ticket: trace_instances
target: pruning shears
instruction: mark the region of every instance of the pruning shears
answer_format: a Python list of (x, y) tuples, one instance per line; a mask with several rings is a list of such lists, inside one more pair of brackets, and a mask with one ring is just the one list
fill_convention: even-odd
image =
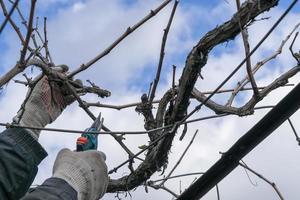
[(103, 123), (104, 119), (102, 117), (101, 119), (101, 114), (100, 112), (98, 116), (93, 123), (90, 128), (87, 128), (83, 134), (77, 139), (76, 146), (76, 151), (96, 150), (97, 150), (98, 144), (98, 134), (92, 132), (98, 132), (101, 130)]

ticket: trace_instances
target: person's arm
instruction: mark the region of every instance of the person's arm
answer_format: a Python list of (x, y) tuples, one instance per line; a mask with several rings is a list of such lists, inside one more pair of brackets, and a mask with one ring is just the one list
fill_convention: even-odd
[(34, 179), (37, 173), (38, 168), (37, 167), (39, 164), (47, 155), (46, 151), (42, 147), (25, 129), (19, 128), (9, 128), (0, 134), (0, 199), (5, 199), (16, 200), (21, 198), (27, 191)]
[(46, 180), (45, 180), (43, 184), (35, 188), (29, 190), (28, 193), (20, 200), (78, 200), (77, 193), (77, 191), (65, 181), (63, 179), (57, 178), (50, 178)]
[[(38, 142), (40, 131), (36, 130), (19, 128), (9, 128), (0, 134), (0, 199), (12, 199), (10, 200), (20, 199), (27, 191), (33, 181), (37, 171), (37, 167), (42, 160), (47, 156), (46, 152)], [(66, 106), (73, 102), (74, 98), (70, 98), (68, 91), (64, 89), (64, 85), (58, 85), (57, 82), (48, 80), (47, 76), (37, 78), (38, 82), (35, 86), (32, 92), (28, 92), (27, 95), (30, 95), (26, 104), (18, 113), (14, 120), (15, 123), (25, 126), (38, 127), (44, 127), (55, 120), (59, 116)]]

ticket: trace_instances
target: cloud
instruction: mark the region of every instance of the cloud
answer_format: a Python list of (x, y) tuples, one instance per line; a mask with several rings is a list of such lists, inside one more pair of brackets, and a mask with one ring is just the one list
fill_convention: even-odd
[[(55, 63), (66, 63), (73, 69), (88, 61), (108, 46), (129, 26), (134, 24), (152, 9), (158, 5), (161, 1), (138, 1), (132, 5), (120, 0), (102, 1), (91, 0), (89, 1), (73, 1), (57, 11), (54, 15), (49, 17), (48, 30), (50, 47)], [(90, 95), (83, 99), (93, 102), (99, 101), (117, 105), (139, 101), (141, 94), (147, 90), (143, 86), (149, 83), (154, 77), (159, 55), (160, 43), (164, 28), (167, 22), (171, 6), (163, 11), (126, 39), (106, 57), (78, 77), (84, 80), (88, 78), (95, 82), (99, 85), (112, 91), (112, 97), (105, 99), (99, 99)], [(256, 112), (254, 116), (240, 118), (235, 116), (203, 121), (189, 125), (189, 131), (184, 140), (179, 142), (180, 131), (176, 136), (169, 156), (169, 167), (165, 174), (172, 168), (188, 143), (194, 131), (199, 128), (199, 133), (190, 149), (174, 174), (198, 171), (204, 172), (216, 161), (220, 158), (219, 152), (225, 152), (230, 146), (259, 120), (268, 111), (264, 110)], [(160, 97), (170, 87), (172, 79), (170, 75), (171, 69), (168, 65), (176, 64), (178, 67), (176, 76), (178, 80), (188, 52), (199, 39), (200, 35), (229, 18), (234, 11), (234, 4), (219, 3), (214, 9), (210, 10), (203, 6), (197, 6), (181, 2), (182, 6), (175, 15), (175, 22), (172, 26), (166, 49), (165, 69), (162, 74), (162, 81), (156, 96)], [(276, 183), (286, 199), (297, 199), (298, 190), (290, 184), (297, 185), (299, 161), (296, 159), (299, 153), (297, 144), (289, 126), (284, 124), (256, 149), (249, 154), (244, 160), (256, 170)], [(205, 79), (197, 82), (197, 87), (203, 91), (213, 89), (237, 66), (244, 56), (244, 52), (241, 38), (237, 38), (228, 49), (224, 44), (216, 51), (212, 52), (207, 63), (202, 72)], [(275, 199), (276, 197), (270, 186), (264, 183), (254, 176), (250, 174), (251, 179), (259, 184), (256, 188), (250, 184), (242, 168), (238, 168), (219, 184), (222, 199)], [(57, 153), (60, 149), (65, 147), (74, 149), (77, 135), (48, 132), (44, 132), (39, 139), (41, 143), (50, 154), (41, 164), (35, 183), (39, 184), (51, 175), (52, 166)], [(92, 108), (93, 113), (97, 114), (101, 111), (105, 119), (105, 124), (113, 130), (143, 130), (143, 117), (135, 112), (133, 108), (125, 109), (121, 111), (105, 109)], [(10, 83), (0, 98), (1, 107), (0, 122), (10, 121), (17, 111), (25, 95), (26, 90), (23, 86)], [(74, 102), (50, 127), (82, 130), (91, 125), (91, 119)], [(264, 70), (257, 75), (259, 84), (263, 86), (275, 79), (282, 71), (290, 68), (294, 63), (286, 48), (278, 60), (266, 66)], [(112, 137), (104, 135), (99, 137), (100, 149), (106, 153), (108, 168), (113, 168), (127, 158), (127, 155)], [(252, 63), (257, 62), (276, 49), (280, 42), (294, 25), (290, 23), (283, 23), (271, 36), (253, 58)], [(275, 9), (264, 15), (273, 17), (269, 21), (257, 22), (249, 29), (251, 46), (253, 47), (281, 13), (282, 9)], [(150, 189), (149, 194), (145, 194), (143, 187), (139, 187), (136, 191), (131, 191), (132, 199), (172, 199), (168, 193)], [(8, 36), (7, 40), (9, 47), (4, 55), (7, 61), (0, 64), (12, 62), (18, 52), (18, 43), (14, 36)], [(260, 105), (275, 105), (291, 88), (283, 88), (270, 94)], [(137, 152), (139, 144), (147, 144), (148, 139), (144, 136), (126, 136), (125, 142), (132, 151)], [(167, 182), (167, 186), (179, 193), (180, 186), (178, 178)], [(227, 84), (226, 88), (232, 88), (240, 78), (245, 76), (244, 69), (235, 76), (233, 81)], [(188, 187), (195, 177), (180, 178), (182, 190)], [(212, 114), (210, 110), (204, 109), (193, 116), (195, 118)], [(116, 178), (128, 173), (128, 168), (124, 167), (111, 177)], [(217, 199), (214, 188), (204, 199), (208, 200)], [(41, 3), (50, 6), (58, 6), (58, 1), (54, 0)], [(229, 95), (218, 95), (215, 99), (223, 103)], [(300, 16), (292, 12), (287, 21), (293, 21)], [(300, 115), (296, 114), (292, 118), (293, 122), (298, 122)], [(116, 194), (107, 194), (103, 199), (112, 199)], [(191, 101), (191, 109), (199, 103)], [(151, 179), (162, 178), (157, 173)], [(244, 101), (252, 94), (250, 92), (245, 95)], [(292, 80), (297, 83), (299, 75)], [(294, 49), (300, 48), (298, 42)]]

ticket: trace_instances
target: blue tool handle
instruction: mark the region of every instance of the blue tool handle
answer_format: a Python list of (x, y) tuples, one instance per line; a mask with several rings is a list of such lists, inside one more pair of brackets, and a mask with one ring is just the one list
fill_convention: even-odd
[(98, 144), (98, 136), (99, 135), (95, 134), (89, 132), (96, 131), (98, 131), (94, 128), (90, 128), (86, 130), (86, 133), (84, 133), (81, 135), (81, 139), (82, 137), (86, 138), (85, 142), (79, 141), (80, 139), (79, 137), (77, 141), (76, 151), (96, 150), (97, 150)]

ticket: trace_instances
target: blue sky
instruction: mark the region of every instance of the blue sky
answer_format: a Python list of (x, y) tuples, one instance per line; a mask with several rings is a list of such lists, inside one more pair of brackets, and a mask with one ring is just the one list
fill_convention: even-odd
[[(45, 15), (48, 19), (48, 29), (50, 50), (56, 64), (64, 63), (74, 68), (94, 57), (118, 37), (129, 26), (134, 24), (162, 1), (126, 0), (88, 0), (84, 1), (76, 0), (44, 0), (37, 3), (37, 14), (42, 20)], [(78, 76), (83, 80), (90, 79), (102, 87), (111, 90), (112, 96), (106, 99), (101, 99), (91, 95), (83, 98), (88, 101), (115, 104), (121, 104), (139, 101), (141, 94), (148, 91), (149, 83), (154, 79), (159, 56), (160, 43), (164, 28), (167, 22), (172, 5), (169, 6), (125, 40), (107, 56), (88, 70)], [(160, 84), (157, 91), (157, 97), (161, 97), (171, 84), (171, 72), (173, 63), (178, 66), (176, 81), (180, 77), (181, 71), (188, 53), (200, 38), (209, 30), (229, 19), (235, 11), (235, 6), (231, 0), (229, 4), (224, 0), (181, 0), (170, 31), (166, 50), (166, 54)], [(176, 138), (170, 155), (170, 165), (174, 164), (183, 149), (187, 144), (192, 134), (197, 128), (201, 130), (195, 144), (176, 173), (181, 173), (206, 169), (220, 157), (219, 151), (224, 151), (240, 137), (249, 128), (264, 115), (265, 111), (259, 111), (256, 115), (242, 118), (236, 117), (230, 117), (207, 121), (190, 125), (187, 138), (180, 143)], [(289, 168), (295, 168), (294, 158), (298, 156), (299, 149), (291, 149), (296, 147), (292, 134), (287, 136), (290, 131), (289, 126), (283, 126), (278, 133), (246, 159), (266, 175), (275, 179), (287, 199), (297, 200), (295, 195), (299, 192), (292, 187), (287, 187), (290, 183), (299, 179), (299, 168), (292, 171), (282, 170), (282, 159)], [(237, 37), (235, 41), (219, 46), (211, 52), (208, 62), (203, 70), (204, 80), (199, 80), (196, 85), (202, 91), (214, 89), (231, 71), (243, 58), (244, 52), (241, 37)], [(277, 199), (267, 185), (261, 184), (257, 187), (250, 187), (243, 171), (237, 170), (219, 186), (224, 199), (236, 200), (241, 199)], [(40, 142), (49, 153), (49, 157), (41, 164), (39, 173), (34, 183), (38, 184), (51, 175), (52, 164), (59, 149), (66, 147), (73, 149), (77, 135), (67, 134), (60, 135), (61, 142), (57, 145), (57, 137), (53, 136), (54, 133), (45, 132), (41, 135)], [(105, 123), (114, 130), (143, 130), (143, 117), (134, 112), (134, 108), (118, 111), (105, 109), (91, 108), (94, 113), (102, 112), (105, 119)], [(274, 52), (278, 47), (281, 41), (296, 23), (300, 21), (300, 8), (299, 3), (292, 13), (291, 17), (286, 19), (253, 57), (253, 64)], [(26, 87), (10, 83), (0, 96), (0, 122), (9, 122), (18, 110), (26, 92)], [(15, 63), (21, 45), (8, 24), (7, 30), (0, 36), (0, 76)], [(81, 109), (75, 103), (69, 107), (65, 111), (51, 127), (75, 129), (84, 129), (90, 125), (91, 121)], [(259, 85), (266, 85), (279, 76), (280, 72), (287, 70), (295, 64), (285, 47), (283, 53), (277, 60), (273, 61), (256, 75)], [(254, 46), (291, 1), (280, 0), (279, 7), (264, 15), (273, 17), (268, 21), (258, 22), (249, 29), (251, 46)], [(101, 150), (106, 153), (108, 167), (112, 168), (127, 157), (117, 144), (109, 137), (103, 136), (100, 140)], [(160, 191), (151, 191), (151, 195), (145, 194), (143, 188), (139, 188), (133, 195), (133, 199), (170, 199), (169, 195)], [(288, 92), (288, 88), (273, 93), (261, 104), (266, 105), (273, 105)], [(146, 144), (148, 139), (144, 137), (128, 137), (125, 142), (134, 151), (138, 151), (137, 144)], [(233, 87), (239, 79), (246, 75), (243, 68), (225, 88)], [(243, 93), (235, 103), (239, 104), (244, 102), (250, 97), (251, 93)], [(202, 109), (195, 117), (204, 116), (213, 114), (207, 109)], [(174, 181), (167, 185), (178, 192), (178, 182)], [(215, 200), (215, 192), (210, 192), (204, 200)], [(183, 187), (187, 187), (194, 177), (182, 180)], [(28, 12), (28, 1), (22, 1), (21, 9)], [(226, 102), (228, 95), (215, 97), (219, 102)], [(114, 178), (128, 173), (127, 169), (122, 169)], [(296, 121), (300, 120), (299, 114), (291, 118)], [(29, 76), (37, 75), (38, 69), (32, 74), (28, 69)], [(299, 77), (295, 77), (291, 82), (298, 83)], [(269, 153), (270, 150), (278, 153), (278, 157)], [(114, 195), (108, 195), (103, 199), (112, 199)], [(285, 143), (280, 147), (281, 151), (277, 152), (278, 147), (281, 142)], [(197, 102), (191, 101), (192, 108)], [(281, 160), (279, 165), (275, 159)], [(14, 13), (14, 19), (19, 18)], [(300, 47), (298, 41), (296, 49)], [(23, 79), (20, 75), (16, 79)], [(266, 159), (271, 162), (266, 163)]]

